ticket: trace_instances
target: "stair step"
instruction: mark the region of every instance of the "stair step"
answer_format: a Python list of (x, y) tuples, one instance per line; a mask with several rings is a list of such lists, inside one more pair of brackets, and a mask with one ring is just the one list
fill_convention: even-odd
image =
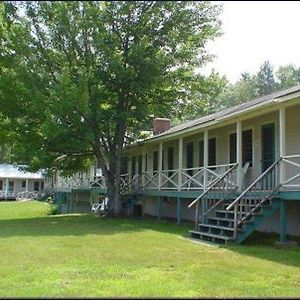
[[(229, 220), (234, 217), (234, 211), (218, 210), (217, 209), (216, 214), (229, 214), (230, 218), (228, 218)], [(244, 212), (246, 211), (239, 211), (237, 212), (239, 216), (248, 214), (249, 212), (250, 211)], [(257, 212), (253, 212), (250, 214), (255, 215), (259, 215), (262, 213), (258, 211)]]
[(216, 225), (206, 224), (201, 224), (201, 223), (197, 226), (200, 227), (205, 227), (217, 229), (223, 230), (227, 230), (232, 231), (234, 230), (233, 227), (220, 226)]
[[(251, 207), (253, 208), (257, 205), (255, 204), (239, 204), (238, 207), (242, 206), (243, 207)], [(227, 204), (225, 204), (222, 206), (226, 209), (231, 203)], [(270, 206), (272, 205), (268, 204), (264, 203), (266, 204), (260, 205), (263, 207)]]
[(210, 220), (223, 221), (234, 222), (234, 219), (223, 218), (219, 217), (210, 217), (206, 219)]
[(216, 210), (216, 212), (223, 213), (234, 213), (234, 211), (230, 210), (226, 211), (228, 210)]
[(232, 239), (232, 237), (221, 235), (213, 234), (205, 232), (200, 231), (190, 230), (189, 232), (192, 234), (202, 236), (207, 236), (212, 238), (221, 239), (227, 241)]

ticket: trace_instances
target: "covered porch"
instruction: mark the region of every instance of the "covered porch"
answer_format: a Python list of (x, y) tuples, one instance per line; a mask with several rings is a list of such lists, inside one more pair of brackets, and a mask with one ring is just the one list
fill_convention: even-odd
[(278, 167), (267, 176), (261, 186), (262, 190), (281, 184), (281, 190), (300, 190), (300, 140), (298, 114), (300, 114), (300, 105), (286, 106), (281, 105), (274, 111), (259, 112), (256, 116), (252, 114), (240, 117), (233, 122), (226, 121), (206, 126), (202, 129), (192, 130), (181, 135), (177, 138), (168, 136), (164, 139), (147, 143), (129, 150), (127, 154), (127, 167), (122, 177), (123, 184), (128, 186), (128, 190), (132, 192), (137, 191), (146, 193), (151, 190), (162, 191), (196, 191), (200, 193), (208, 189), (225, 176), (224, 186), (220, 188), (241, 192), (245, 189), (274, 163), (279, 160)]

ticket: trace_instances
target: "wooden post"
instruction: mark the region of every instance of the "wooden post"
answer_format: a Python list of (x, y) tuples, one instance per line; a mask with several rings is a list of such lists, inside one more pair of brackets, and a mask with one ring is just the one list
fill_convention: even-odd
[(203, 164), (204, 170), (203, 185), (203, 189), (205, 190), (207, 189), (208, 177), (208, 171), (207, 173), (208, 165), (208, 130), (205, 130), (204, 133), (204, 159)]
[(180, 198), (178, 195), (177, 200), (177, 225), (180, 225), (181, 223), (181, 205)]
[(132, 158), (133, 157), (129, 156), (127, 164), (128, 164), (128, 181), (127, 183), (127, 178), (125, 177), (123, 177), (124, 182), (124, 186), (128, 185), (127, 184), (128, 182), (129, 186), (129, 190), (131, 190), (131, 184), (132, 176), (132, 172), (134, 172), (134, 170), (132, 170)]
[(159, 176), (158, 180), (159, 180), (158, 184), (159, 190), (161, 189), (162, 181), (162, 173), (163, 165), (162, 167), (163, 159), (163, 144), (161, 141), (159, 144), (159, 153), (158, 160), (159, 158), (158, 164), (158, 168)]
[(28, 189), (29, 181), (30, 180), (26, 179), (26, 187), (25, 191), (28, 192)]
[(91, 188), (89, 191), (89, 201), (91, 206), (92, 206), (94, 201), (93, 200), (94, 198), (93, 191)]
[(242, 125), (240, 120), (238, 120), (236, 124), (236, 148), (236, 162), (238, 163), (237, 170), (237, 181), (238, 191), (241, 192), (243, 187), (242, 166)]
[[(199, 201), (202, 201), (200, 200), (196, 202), (195, 213), (195, 229), (197, 232), (198, 227), (199, 215)], [(201, 210), (202, 208), (202, 202), (201, 204)]]
[(142, 170), (141, 179), (142, 187), (146, 186), (145, 185), (145, 178), (144, 174), (146, 171), (146, 152), (144, 151), (142, 155)]
[(183, 137), (181, 137), (179, 138), (178, 151), (178, 190), (181, 190), (182, 181), (182, 177), (183, 161)]
[(5, 198), (7, 201), (8, 196), (9, 186), (9, 180), (10, 179), (6, 178), (6, 182), (5, 193)]
[[(279, 144), (280, 154), (279, 152), (280, 157), (284, 157), (286, 154), (286, 120), (285, 107), (281, 107), (279, 111)], [(279, 183), (283, 184), (285, 180), (285, 168), (284, 161), (281, 160), (280, 163), (280, 172)]]
[(280, 242), (282, 243), (286, 242), (286, 201), (282, 199), (281, 198), (280, 207)]
[(161, 214), (160, 216), (161, 212), (160, 202), (160, 198), (158, 195), (157, 200), (157, 219), (159, 222), (161, 218)]
[(234, 206), (234, 228), (233, 237), (235, 240), (237, 236), (238, 224), (238, 208), (236, 203)]
[[(209, 153), (208, 152), (208, 130), (205, 130), (204, 133), (204, 147), (203, 152), (204, 156), (203, 161), (204, 174), (203, 179), (203, 190), (206, 190), (208, 185), (208, 167), (209, 161), (208, 157)], [(205, 206), (207, 200), (204, 198), (203, 198), (198, 201), (196, 209), (196, 226), (198, 225), (199, 219), (199, 205), (200, 207), (201, 224), (205, 222), (204, 218)], [(201, 201), (200, 203), (198, 202)]]

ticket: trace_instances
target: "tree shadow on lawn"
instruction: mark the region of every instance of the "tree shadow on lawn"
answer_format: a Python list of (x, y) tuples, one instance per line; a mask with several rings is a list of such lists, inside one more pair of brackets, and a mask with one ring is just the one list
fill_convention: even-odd
[(172, 222), (163, 220), (159, 222), (151, 218), (139, 218), (135, 219), (131, 218), (103, 218), (95, 215), (87, 214), (71, 214), (69, 215), (51, 215), (43, 217), (39, 217), (19, 219), (10, 219), (0, 220), (0, 238), (4, 238), (18, 236), (81, 236), (89, 234), (102, 235), (110, 235), (124, 233), (129, 233), (150, 230), (179, 235), (188, 237), (188, 230), (192, 228), (190, 224), (184, 224), (181, 226), (177, 226)]
[[(101, 236), (120, 234), (128, 234), (150, 230), (171, 234), (184, 237), (188, 237), (188, 230), (192, 228), (192, 224), (188, 223), (178, 226), (172, 222), (164, 220), (158, 222), (154, 219), (144, 218), (137, 219), (125, 218), (103, 218), (88, 214), (75, 214), (71, 215), (60, 215), (30, 218), (26, 219), (18, 219), (0, 220), (0, 238), (5, 238), (23, 236), (37, 237), (48, 236), (84, 236), (90, 234)], [(221, 246), (221, 248), (238, 253), (244, 256), (250, 256), (300, 268), (300, 246), (289, 249), (279, 249), (274, 246), (274, 242), (278, 239), (278, 235), (255, 233), (241, 245)]]

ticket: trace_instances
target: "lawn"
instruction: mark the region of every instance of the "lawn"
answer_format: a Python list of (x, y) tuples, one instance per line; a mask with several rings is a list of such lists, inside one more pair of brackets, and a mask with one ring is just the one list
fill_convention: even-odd
[(52, 297), (63, 296), (67, 297), (78, 296), (94, 297), (135, 296), (139, 297), (178, 296), (300, 296), (300, 247), (284, 250), (269, 246), (253, 244), (225, 247), (215, 247), (193, 243), (187, 237), (188, 225), (180, 226), (163, 221), (119, 219), (104, 219), (91, 215), (67, 215), (53, 216), (49, 215), (50, 208), (47, 204), (38, 202), (0, 203), (0, 297)]

